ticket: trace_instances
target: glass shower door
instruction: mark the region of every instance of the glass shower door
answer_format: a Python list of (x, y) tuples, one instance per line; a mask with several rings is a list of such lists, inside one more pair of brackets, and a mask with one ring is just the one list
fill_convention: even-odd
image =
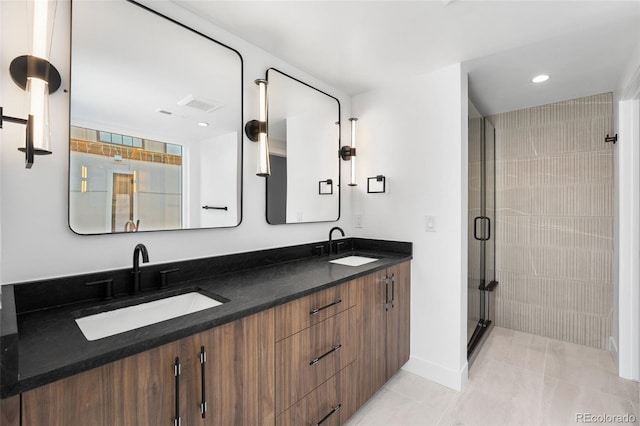
[(482, 151), (483, 121), (482, 117), (474, 117), (469, 119), (468, 146), (468, 156), (469, 160), (468, 169), (468, 255), (468, 308), (467, 341), (470, 341), (481, 319), (481, 293), (479, 289), (482, 282), (483, 272), (483, 247), (482, 242), (474, 237), (474, 225), (476, 225), (476, 218), (482, 216)]
[(491, 293), (497, 284), (495, 280), (495, 240), (494, 236), (495, 216), (495, 130), (489, 121), (482, 117), (472, 117), (469, 123), (469, 207), (468, 272), (468, 322), (467, 327), (468, 357), (472, 354), (491, 323), (493, 316), (491, 301)]

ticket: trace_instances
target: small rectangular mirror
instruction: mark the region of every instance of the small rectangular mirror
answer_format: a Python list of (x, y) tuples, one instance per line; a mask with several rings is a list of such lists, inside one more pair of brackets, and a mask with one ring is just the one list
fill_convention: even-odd
[(271, 175), (266, 180), (266, 217), (269, 224), (282, 224), (333, 221), (338, 221), (340, 214), (340, 160), (338, 154), (340, 146), (340, 104), (338, 99), (273, 68), (267, 70), (268, 90), (268, 129), (271, 167)]
[(69, 225), (77, 234), (96, 234), (237, 226), (241, 222), (242, 171), (242, 59), (238, 52), (202, 34), (133, 1), (114, 0), (110, 1), (72, 1), (71, 83), (69, 195)]

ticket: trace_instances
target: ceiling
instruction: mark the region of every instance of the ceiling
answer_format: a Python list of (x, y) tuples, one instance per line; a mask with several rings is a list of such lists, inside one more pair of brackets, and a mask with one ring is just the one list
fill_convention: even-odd
[[(628, 1), (609, 0), (593, 1), (568, 0), (564, 1), (467, 1), (463, 0), (379, 1), (226, 1), (172, 0), (177, 4), (351, 95), (386, 86), (407, 77), (430, 72), (457, 62), (466, 62), (470, 73), (470, 95), (482, 113), (489, 114), (613, 90), (634, 49), (640, 49), (640, 0)], [(539, 72), (549, 73), (552, 78), (544, 85), (533, 87), (530, 79)]]
[[(241, 60), (237, 53), (210, 40), (147, 11), (130, 2), (99, 1), (95, 2), (78, 1), (73, 3), (72, 48), (71, 121), (72, 125), (176, 144), (186, 145), (215, 138), (236, 131), (242, 120), (241, 87)], [(197, 123), (208, 123), (204, 127)]]

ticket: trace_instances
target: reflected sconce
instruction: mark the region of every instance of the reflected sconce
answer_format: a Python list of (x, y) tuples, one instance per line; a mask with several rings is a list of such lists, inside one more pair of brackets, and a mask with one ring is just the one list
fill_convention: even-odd
[(81, 192), (86, 194), (87, 190), (88, 172), (88, 167), (82, 164), (81, 169)]
[(260, 103), (259, 119), (248, 121), (245, 125), (245, 133), (250, 140), (258, 143), (257, 176), (265, 177), (270, 175), (270, 166), (268, 140), (267, 127), (267, 89), (268, 81), (263, 79), (258, 79), (254, 81), (259, 87)]
[(34, 162), (34, 155), (44, 155), (51, 154), (49, 123), (49, 94), (56, 92), (61, 84), (61, 77), (59, 72), (47, 59), (48, 33), (49, 25), (48, 16), (49, 0), (34, 0), (33, 39), (32, 55), (25, 55), (17, 57), (10, 63), (9, 70), (13, 81), (29, 94), (29, 113), (26, 119), (13, 117), (4, 115), (2, 106), (0, 109), (0, 128), (3, 128), (3, 121), (26, 125), (26, 140), (24, 148), (19, 148), (20, 151), (25, 152), (25, 167), (30, 169)]
[(356, 149), (356, 123), (358, 119), (353, 117), (349, 119), (351, 126), (351, 145), (341, 147), (340, 152), (340, 157), (345, 161), (350, 161), (351, 165), (349, 186), (356, 186), (355, 165)]

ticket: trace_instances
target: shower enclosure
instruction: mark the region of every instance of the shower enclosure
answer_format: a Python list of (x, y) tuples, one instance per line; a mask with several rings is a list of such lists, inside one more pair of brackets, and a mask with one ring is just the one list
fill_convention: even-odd
[(468, 155), (469, 159), (468, 169), (469, 205), (468, 228), (468, 300), (467, 355), (469, 359), (490, 327), (493, 317), (492, 293), (498, 284), (495, 280), (495, 130), (491, 123), (470, 106), (469, 119)]

